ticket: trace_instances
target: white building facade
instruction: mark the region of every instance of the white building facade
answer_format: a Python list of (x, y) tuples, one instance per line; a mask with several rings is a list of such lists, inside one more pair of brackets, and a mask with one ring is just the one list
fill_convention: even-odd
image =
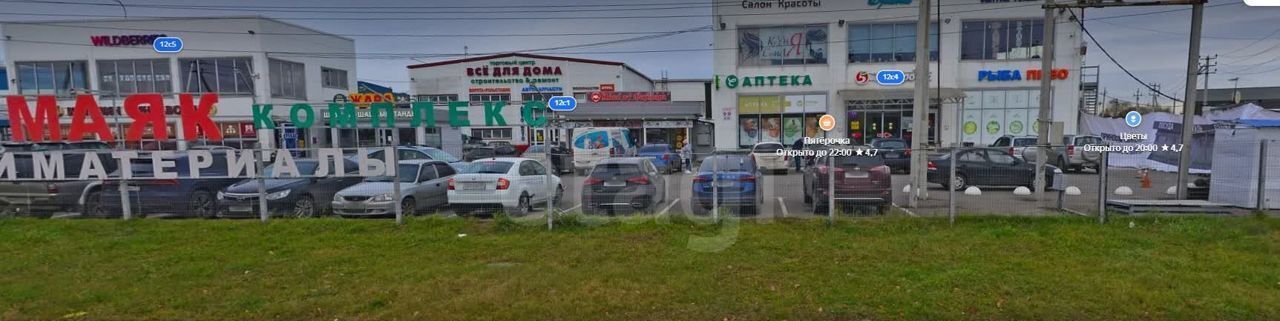
[[(912, 1), (778, 1), (752, 0), (714, 7), (715, 48), (737, 48), (715, 51), (712, 118), (716, 125), (715, 146), (723, 149), (744, 147), (762, 141), (778, 141), (788, 145), (803, 136), (849, 137), (857, 144), (878, 137), (912, 139), (927, 135), (929, 144), (948, 145), (956, 141), (985, 145), (1004, 135), (1036, 135), (1040, 90), (1039, 81), (1044, 12), (1039, 1), (941, 0), (941, 14), (933, 7), (930, 43), (930, 130), (926, 133), (915, 133), (912, 117), (916, 28), (919, 3)], [(1083, 57), (1080, 27), (1067, 15), (1058, 19), (1053, 77), (1052, 121), (1063, 123), (1063, 133), (1076, 133), (1080, 90), (1079, 72)], [(903, 71), (907, 81), (895, 86), (878, 83), (877, 74), (893, 70)], [(817, 118), (828, 113), (837, 119), (836, 128), (827, 134), (817, 128)]]
[[(661, 143), (682, 144), (694, 122), (705, 114), (706, 80), (654, 80), (621, 62), (518, 53), (509, 53), (419, 64), (408, 66), (414, 100), (436, 102), (436, 109), (442, 109), (449, 102), (466, 102), (469, 125), (461, 128), (462, 133), (487, 141), (503, 141), (518, 145), (540, 143), (547, 134), (554, 141), (566, 141), (573, 128), (594, 127), (630, 127), (639, 143)], [(578, 102), (578, 108), (571, 112), (557, 112), (552, 115), (554, 129), (548, 133), (527, 125), (521, 112), (521, 106), (528, 101), (546, 102), (551, 96), (574, 96)]]
[[(356, 90), (355, 43), (351, 39), (272, 19), (257, 17), (195, 17), (179, 19), (147, 19), (4, 23), (5, 66), (8, 70), (9, 95), (25, 95), (33, 108), (35, 95), (57, 95), (60, 108), (68, 110), (74, 106), (74, 94), (95, 94), (108, 123), (127, 125), (127, 118), (120, 113), (123, 97), (133, 94), (158, 93), (163, 96), (172, 139), (180, 128), (177, 108), (179, 92), (198, 96), (202, 93), (217, 93), (219, 99), (213, 119), (224, 135), (225, 143), (236, 147), (250, 147), (260, 134), (274, 136), (267, 144), (289, 147), (329, 146), (336, 134), (321, 128), (278, 130), (260, 133), (253, 129), (253, 104), (273, 104), (272, 118), (281, 126), (288, 117), (289, 105), (308, 102), (321, 110), (335, 94), (347, 93)], [(153, 49), (151, 40), (160, 36), (181, 38), (185, 47), (178, 53), (160, 53)], [(62, 121), (64, 132), (69, 121), (65, 112)]]

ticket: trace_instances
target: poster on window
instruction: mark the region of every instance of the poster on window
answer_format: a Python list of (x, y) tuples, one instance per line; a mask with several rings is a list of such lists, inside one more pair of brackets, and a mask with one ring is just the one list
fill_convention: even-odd
[(1026, 123), (1027, 117), (1026, 109), (1012, 109), (1007, 111), (1006, 116), (1006, 132), (1011, 135), (1030, 135), (1026, 132), (1029, 128), (1028, 123)]
[(982, 118), (981, 119), (982, 110), (965, 110), (961, 124), (962, 134), (962, 141), (975, 143), (975, 145), (979, 145), (982, 141), (982, 137), (979, 131)]
[(1005, 134), (1005, 118), (1004, 120), (1005, 110), (999, 110), (987, 109), (982, 111), (982, 122), (979, 129), (981, 132), (983, 138), (981, 142), (983, 146), (995, 141), (999, 137)]
[[(1006, 92), (1006, 108), (1032, 108), (1032, 103), (1029, 99), (1029, 91), (1023, 90), (1012, 90)], [(1035, 103), (1038, 105), (1038, 102)]]
[(782, 121), (781, 116), (764, 116), (762, 119), (762, 135), (761, 142), (782, 142)]
[(754, 115), (748, 115), (740, 118), (740, 130), (739, 137), (740, 141), (739, 146), (751, 146), (758, 142), (761, 135), (761, 129), (758, 116)]
[(785, 144), (791, 144), (802, 138), (805, 132), (804, 123), (804, 118), (800, 115), (788, 115), (783, 117), (782, 124), (782, 142)]
[(743, 65), (770, 65), (816, 63), (827, 63), (827, 32), (825, 24), (812, 26), (798, 26), (755, 28), (745, 28), (739, 30), (739, 62)]

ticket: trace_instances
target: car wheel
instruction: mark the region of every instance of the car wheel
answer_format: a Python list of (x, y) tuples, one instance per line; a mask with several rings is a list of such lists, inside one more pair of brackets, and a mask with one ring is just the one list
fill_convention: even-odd
[(315, 213), (315, 206), (314, 199), (308, 195), (301, 195), (294, 201), (291, 217), (298, 218), (313, 217)]
[(552, 201), (553, 206), (558, 206), (562, 203), (564, 193), (564, 189), (562, 185), (557, 185), (557, 188), (556, 193)]
[(813, 197), (810, 193), (808, 188), (804, 188), (803, 191), (803, 200), (804, 204), (812, 204), (813, 202)]
[(205, 190), (198, 190), (191, 193), (188, 203), (188, 209), (190, 213), (199, 218), (213, 218), (215, 211), (214, 207), (215, 207), (212, 194)]
[(1059, 158), (1057, 163), (1057, 167), (1064, 170), (1065, 171), (1069, 172), (1073, 172), (1077, 171), (1077, 170), (1069, 166), (1068, 167), (1067, 161), (1063, 158)]
[(887, 215), (889, 211), (889, 205), (887, 204), (881, 204), (883, 205), (878, 205), (876, 208), (876, 213), (879, 215)]
[(705, 207), (695, 202), (691, 206), (694, 214), (700, 216), (704, 216), (708, 214), (710, 210), (709, 208)]
[(101, 202), (103, 194), (102, 190), (94, 190), (87, 195), (80, 214), (85, 217), (105, 217), (105, 209)]
[(416, 203), (413, 198), (409, 197), (404, 199), (401, 203), (401, 211), (403, 216), (414, 216), (416, 211)]
[(956, 176), (951, 179), (950, 188), (953, 188), (955, 190), (962, 190), (967, 187), (967, 177), (965, 174), (957, 173)]
[(518, 203), (515, 210), (512, 214), (516, 216), (523, 216), (527, 215), (530, 211), (531, 202), (530, 197), (526, 194), (522, 194), (518, 199)]

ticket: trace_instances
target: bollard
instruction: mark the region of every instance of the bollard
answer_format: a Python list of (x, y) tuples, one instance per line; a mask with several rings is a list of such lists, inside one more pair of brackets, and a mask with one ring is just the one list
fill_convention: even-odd
[(834, 224), (834, 215), (836, 207), (835, 201), (834, 180), (835, 178), (834, 157), (827, 157), (828, 163), (827, 167), (828, 177), (828, 190), (827, 188), (828, 198), (827, 208), (828, 214), (828, 221), (829, 225)]
[(1263, 139), (1260, 143), (1260, 149), (1257, 194), (1257, 210), (1260, 211), (1267, 209), (1266, 198), (1266, 182), (1267, 172), (1266, 174), (1268, 141)]
[(1099, 224), (1106, 224), (1106, 207), (1108, 170), (1108, 157), (1109, 153), (1103, 150), (1100, 154), (1099, 164), (1097, 168), (1099, 176), (1098, 194), (1099, 200), (1098, 199)]
[(385, 165), (385, 171), (393, 177), (393, 199), (397, 200), (393, 206), (395, 207), (396, 225), (404, 225), (403, 199), (401, 199), (401, 182), (398, 173), (398, 163), (399, 159), (398, 154), (398, 149), (400, 140), (399, 129), (392, 129), (392, 147), (385, 153), (389, 155), (384, 159), (389, 160)]

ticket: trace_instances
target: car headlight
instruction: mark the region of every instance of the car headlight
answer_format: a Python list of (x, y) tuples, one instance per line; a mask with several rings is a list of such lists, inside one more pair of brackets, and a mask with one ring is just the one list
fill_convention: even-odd
[(285, 190), (281, 191), (267, 194), (265, 199), (272, 200), (277, 200), (286, 197), (290, 194), (291, 190)]
[(225, 198), (225, 194), (223, 192), (219, 191), (216, 195), (217, 200), (222, 200)]
[(392, 201), (393, 195), (389, 193), (388, 194), (384, 194), (378, 195), (372, 198), (371, 200), (374, 201)]

